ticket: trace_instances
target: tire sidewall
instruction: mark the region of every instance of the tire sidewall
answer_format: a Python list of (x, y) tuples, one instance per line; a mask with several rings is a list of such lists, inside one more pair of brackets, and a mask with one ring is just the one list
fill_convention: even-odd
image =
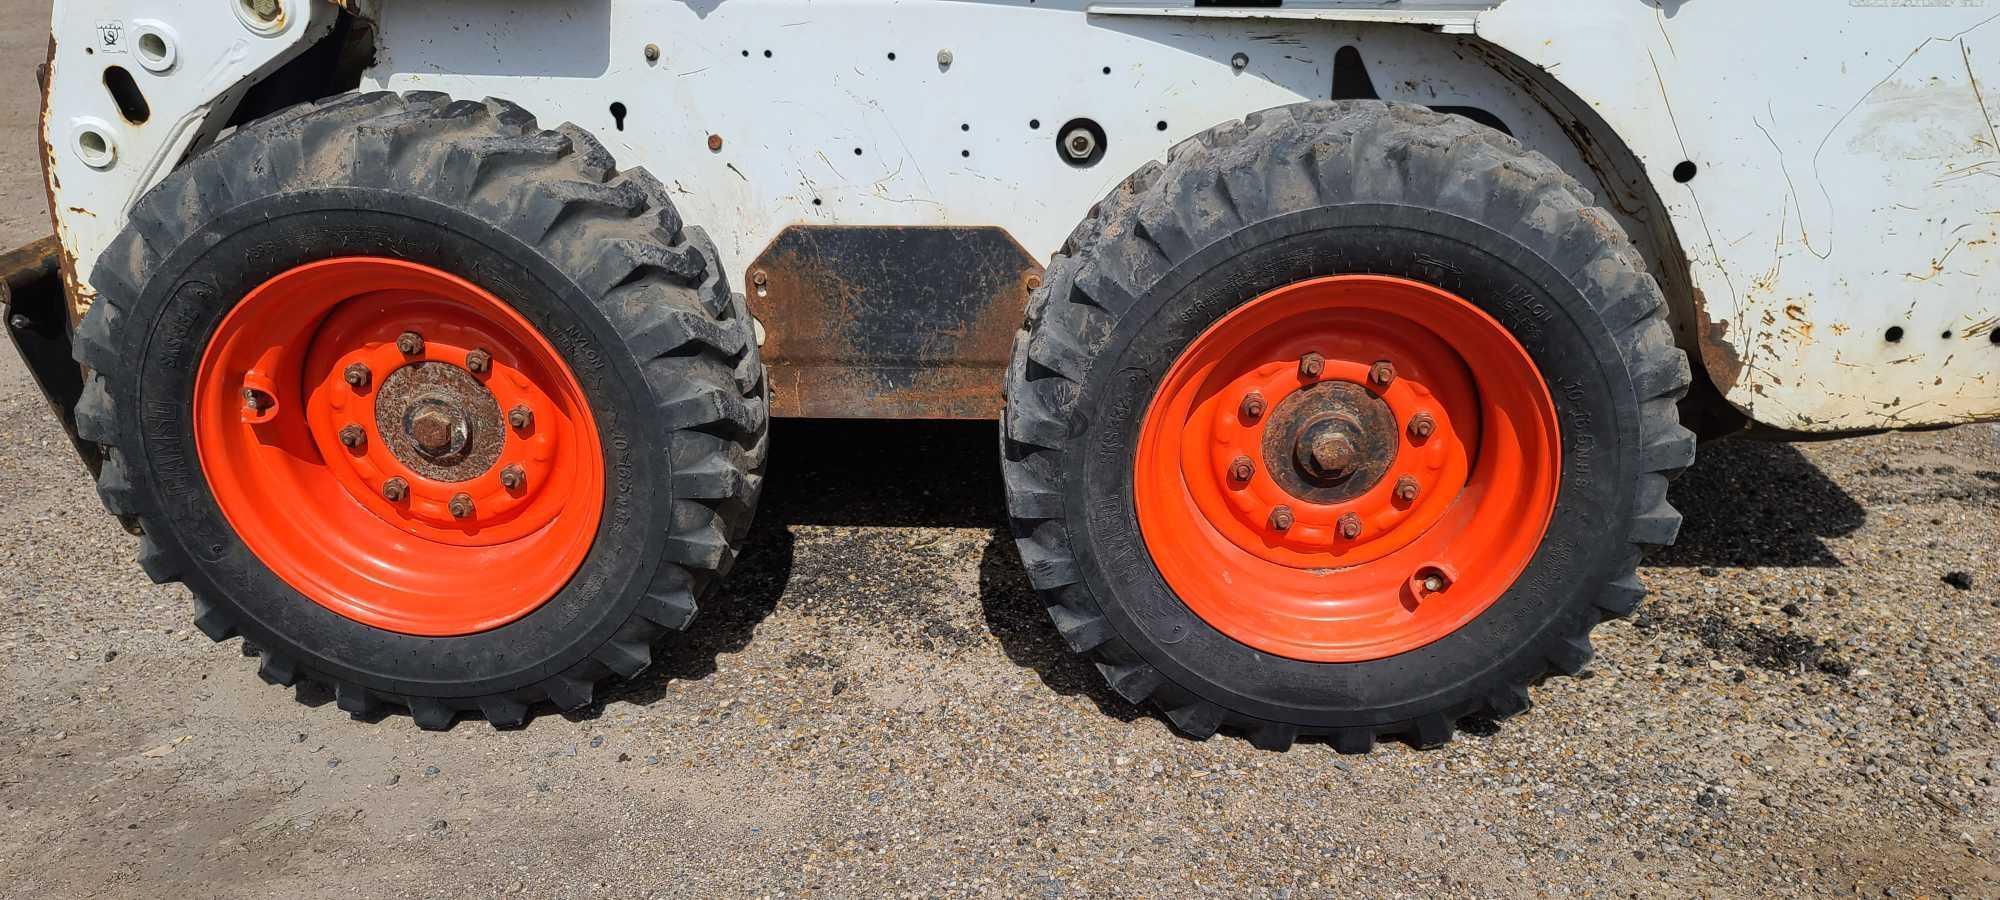
[[(354, 186), (290, 192), (245, 203), (203, 223), (154, 267), (129, 312), (127, 358), (137, 360), (138, 378), (121, 380), (120, 408), (140, 410), (136, 429), (123, 429), (120, 446), (166, 526), (150, 535), (161, 548), (195, 563), (181, 567), (191, 591), (230, 612), (247, 639), (331, 677), (391, 694), (469, 697), (505, 693), (562, 672), (608, 640), (631, 615), (659, 565), (672, 511), (667, 455), (645, 450), (669, 445), (657, 419), (643, 414), (653, 404), (644, 378), (612, 327), (583, 288), (543, 254), (462, 210), (416, 195)], [(569, 368), (590, 404), (603, 454), (605, 501), (592, 548), (564, 589), (521, 619), (484, 632), (454, 637), (412, 636), (364, 625), (320, 606), (280, 579), (242, 543), (218, 506), (200, 467), (192, 410), (196, 373), (220, 319), (256, 285), (297, 265), (337, 256), (385, 256), (421, 263), (460, 276), (501, 298), (538, 330)]]
[[(1230, 710), (1258, 718), (1312, 727), (1386, 725), (1437, 712), (1470, 710), (1500, 685), (1523, 683), (1544, 671), (1552, 646), (1597, 624), (1596, 596), (1631, 563), (1625, 537), (1638, 468), (1639, 408), (1615, 338), (1582, 292), (1563, 276), (1589, 260), (1550, 262), (1500, 231), (1469, 219), (1421, 207), (1355, 203), (1304, 210), (1243, 227), (1179, 263), (1134, 299), (1100, 349), (1079, 394), (1077, 436), (1063, 462), (1068, 521), (1078, 523), (1071, 546), (1084, 580), (1118, 634), (1174, 685)], [(1502, 323), (1526, 349), (1546, 381), (1561, 424), (1563, 473), (1548, 534), (1515, 585), (1475, 620), (1431, 644), (1387, 658), (1353, 663), (1314, 663), (1279, 657), (1243, 645), (1207, 624), (1175, 596), (1151, 561), (1132, 499), (1140, 427), (1158, 386), (1179, 355), (1217, 319), (1266, 292), (1302, 280), (1337, 274), (1391, 275), (1433, 284), (1466, 299)]]

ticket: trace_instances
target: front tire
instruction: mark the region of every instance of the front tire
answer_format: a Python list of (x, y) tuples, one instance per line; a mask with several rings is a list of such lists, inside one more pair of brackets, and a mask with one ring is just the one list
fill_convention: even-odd
[(78, 358), (91, 372), (76, 414), (81, 435), (106, 446), (98, 491), (109, 509), (142, 525), (141, 565), (156, 582), (184, 581), (195, 596), (196, 625), (215, 641), (241, 635), (267, 681), (329, 687), (340, 708), (360, 717), (404, 707), (423, 728), (447, 728), (465, 711), (511, 727), (543, 700), (567, 710), (589, 705), (600, 682), (646, 670), (660, 636), (684, 628), (730, 567), (756, 503), (766, 451), (766, 386), (744, 301), (731, 293), (707, 236), (682, 224), (661, 184), (642, 170), (621, 171), (594, 138), (571, 125), (547, 131), (511, 102), (383, 92), (335, 97), (246, 126), (182, 166), (144, 197), (91, 276), (99, 295), (78, 331)]
[[(1199, 738), (1227, 728), (1271, 749), (1323, 735), (1344, 752), (1364, 752), (1383, 736), (1439, 745), (1465, 716), (1507, 717), (1528, 707), (1527, 687), (1551, 671), (1574, 674), (1590, 660), (1589, 631), (1604, 618), (1628, 613), (1644, 593), (1634, 571), (1643, 549), (1672, 542), (1680, 517), (1665, 501), (1667, 477), (1691, 463), (1695, 442), (1676, 417), (1690, 369), (1670, 338), (1661, 293), (1625, 234), (1570, 176), (1510, 138), (1459, 118), (1384, 103), (1320, 102), (1270, 110), (1202, 133), (1128, 179), (1098, 205), (1054, 260), (1017, 339), (1007, 380), (1002, 462), (1012, 526), (1029, 573), (1070, 648), (1088, 654), (1122, 697), (1156, 703), (1181, 731)], [(1457, 470), (1415, 434), (1414, 411), (1465, 426)], [(1371, 374), (1379, 357), (1399, 355), (1400, 381)]]

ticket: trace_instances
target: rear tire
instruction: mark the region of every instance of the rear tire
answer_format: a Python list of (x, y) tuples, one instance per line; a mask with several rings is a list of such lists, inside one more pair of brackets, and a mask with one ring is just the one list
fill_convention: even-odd
[[(1184, 733), (1201, 739), (1225, 728), (1276, 750), (1303, 736), (1323, 736), (1343, 752), (1365, 752), (1382, 736), (1440, 745), (1466, 716), (1507, 717), (1528, 708), (1528, 687), (1549, 673), (1575, 674), (1591, 658), (1590, 630), (1605, 618), (1628, 614), (1644, 593), (1634, 570), (1644, 548), (1672, 543), (1680, 517), (1666, 502), (1667, 478), (1693, 461), (1694, 437), (1679, 425), (1676, 406), (1690, 382), (1688, 360), (1672, 343), (1660, 290), (1625, 234), (1572, 177), (1503, 134), (1422, 108), (1361, 102), (1316, 102), (1266, 111), (1203, 133), (1131, 177), (1102, 201), (1054, 258), (1016, 342), (1007, 378), (1002, 463), (1012, 527), (1030, 576), (1070, 649), (1090, 656), (1114, 690), (1132, 702), (1152, 701)], [(1455, 630), (1413, 648), (1375, 654), (1345, 650), (1289, 654), (1240, 640), (1241, 630), (1195, 613), (1218, 598), (1177, 595), (1134, 499), (1143, 422), (1156, 414), (1175, 362), (1231, 313), (1289, 286), (1362, 273), (1435, 286), (1475, 305), (1527, 352), (1553, 400), (1560, 465), (1548, 530), (1519, 575)], [(1337, 577), (1334, 561), (1305, 570)]]
[[(542, 131), (531, 114), (503, 100), (457, 101), (437, 93), (380, 93), (337, 96), (247, 125), (173, 172), (141, 200), (91, 276), (99, 295), (79, 329), (76, 356), (91, 371), (76, 414), (81, 435), (106, 447), (98, 491), (111, 512), (137, 519), (144, 531), (140, 563), (156, 582), (182, 581), (193, 591), (197, 626), (214, 641), (240, 635), (268, 681), (286, 685), (321, 684), (357, 718), (404, 707), (423, 728), (448, 728), (461, 712), (479, 712), (496, 726), (516, 726), (543, 700), (568, 711), (591, 703), (599, 682), (636, 675), (652, 664), (656, 639), (685, 627), (731, 566), (756, 504), (766, 452), (766, 386), (744, 301), (730, 291), (710, 241), (698, 228), (684, 228), (661, 184), (642, 170), (620, 171), (598, 141), (574, 126)], [(231, 523), (207, 474), (219, 464), (196, 416), (236, 416), (203, 406), (196, 392), (210, 338), (244, 297), (280, 276), (337, 258), (372, 259), (452, 275), (507, 304), (531, 337), (543, 339), (578, 387), (604, 488), (573, 573), (503, 624), (427, 630), (384, 628), (343, 612), (272, 567)], [(272, 385), (280, 415), (302, 415), (313, 382)], [(406, 541), (410, 549), (382, 548), (382, 557), (424, 578), (424, 542)]]

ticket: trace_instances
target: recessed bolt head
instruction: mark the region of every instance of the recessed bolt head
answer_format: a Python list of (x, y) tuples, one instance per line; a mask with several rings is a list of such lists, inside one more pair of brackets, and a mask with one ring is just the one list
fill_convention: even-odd
[(368, 366), (359, 362), (348, 365), (344, 371), (343, 376), (346, 383), (357, 390), (365, 388), (371, 380), (372, 373)]
[(246, 0), (246, 5), (253, 15), (261, 21), (269, 22), (277, 19), (282, 9), (278, 0)]
[(491, 356), (489, 352), (483, 349), (475, 349), (467, 353), (465, 365), (468, 370), (476, 374), (486, 372), (491, 365)]
[(1363, 528), (1362, 521), (1358, 515), (1350, 512), (1342, 515), (1338, 521), (1337, 526), (1339, 535), (1346, 540), (1354, 540), (1361, 536)]
[(720, 152), (724, 145), (724, 139), (718, 134), (710, 134), (707, 139), (707, 145), (711, 152)]
[(1404, 475), (1398, 478), (1395, 487), (1395, 497), (1405, 503), (1410, 503), (1416, 500), (1420, 492), (1420, 484), (1413, 475)]
[(1231, 60), (1231, 65), (1233, 69), (1240, 71), (1248, 67), (1249, 61), (1248, 55), (1244, 53), (1239, 52), (1232, 55)]
[(939, 50), (936, 56), (936, 62), (941, 68), (951, 66), (954, 61), (954, 54), (950, 49)]
[(1420, 440), (1426, 439), (1434, 433), (1435, 427), (1435, 420), (1429, 412), (1420, 412), (1410, 420), (1408, 427), (1408, 431), (1413, 438)]
[(525, 472), (518, 464), (506, 466), (500, 473), (499, 478), (501, 483), (505, 488), (512, 490), (520, 488), (525, 482)]
[(647, 62), (656, 62), (660, 59), (661, 53), (659, 47), (655, 44), (647, 44), (644, 48), (643, 53), (644, 57)]
[(407, 331), (398, 336), (396, 343), (399, 351), (407, 355), (417, 355), (423, 352), (425, 344), (421, 335), (413, 331)]
[(1062, 144), (1064, 151), (1071, 160), (1081, 162), (1090, 159), (1096, 151), (1098, 144), (1096, 136), (1087, 128), (1077, 126), (1064, 134)]
[(464, 519), (473, 515), (474, 511), (473, 499), (469, 494), (462, 492), (454, 494), (451, 498), (448, 505), (449, 511), (454, 518)]
[(1299, 373), (1302, 378), (1311, 379), (1319, 378), (1324, 371), (1325, 359), (1319, 352), (1308, 352), (1300, 357), (1299, 366)]
[(525, 430), (533, 424), (533, 412), (524, 405), (519, 405), (512, 408), (508, 414), (509, 425), (518, 430)]
[(1281, 532), (1288, 531), (1292, 526), (1294, 522), (1293, 514), (1289, 507), (1281, 505), (1273, 509), (1269, 518), (1269, 525), (1273, 530)]
[(1238, 483), (1246, 483), (1254, 477), (1255, 468), (1252, 460), (1246, 456), (1239, 456), (1232, 463), (1229, 471), (1231, 479)]
[(1395, 380), (1396, 374), (1393, 364), (1386, 360), (1375, 362), (1370, 370), (1369, 376), (1370, 382), (1379, 387), (1386, 387)]
[(358, 424), (351, 423), (342, 427), (337, 435), (341, 444), (351, 449), (358, 449), (366, 444), (366, 431)]
[(400, 502), (407, 496), (408, 490), (407, 482), (399, 477), (391, 477), (382, 484), (381, 491), (383, 498), (391, 502)]
[(760, 269), (752, 272), (751, 279), (753, 284), (763, 286), (768, 284), (768, 275), (766, 271)]

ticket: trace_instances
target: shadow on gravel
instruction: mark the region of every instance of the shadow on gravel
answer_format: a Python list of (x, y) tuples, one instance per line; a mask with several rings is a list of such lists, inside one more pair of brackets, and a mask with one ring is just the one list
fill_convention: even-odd
[[(669, 681), (703, 679), (714, 672), (717, 655), (741, 651), (797, 579), (809, 584), (826, 574), (796, 570), (794, 526), (989, 529), (979, 563), (980, 600), (985, 621), (1009, 660), (1033, 671), (1060, 693), (1086, 695), (1108, 713), (1128, 720), (1144, 714), (1109, 691), (1088, 663), (1069, 653), (1048, 621), (1005, 534), (1005, 516), (993, 422), (893, 422), (783, 419), (772, 425), (772, 451), (760, 507), (743, 550), (718, 595), (704, 605), (691, 631), (664, 649), (664, 659), (634, 681), (616, 687), (607, 697), (646, 705), (663, 697)], [(851, 549), (860, 556), (893, 550), (863, 541)], [(922, 613), (898, 608), (882, 611), (892, 617)], [(868, 567), (866, 558), (841, 563)]]
[(1842, 564), (1825, 546), (1824, 539), (1849, 534), (1864, 524), (1864, 508), (1792, 445), (1744, 440), (1726, 440), (1702, 446), (1694, 465), (1670, 486), (1669, 499), (1685, 518), (1676, 544), (1647, 558), (1648, 565), (1691, 567), (1838, 567)]

